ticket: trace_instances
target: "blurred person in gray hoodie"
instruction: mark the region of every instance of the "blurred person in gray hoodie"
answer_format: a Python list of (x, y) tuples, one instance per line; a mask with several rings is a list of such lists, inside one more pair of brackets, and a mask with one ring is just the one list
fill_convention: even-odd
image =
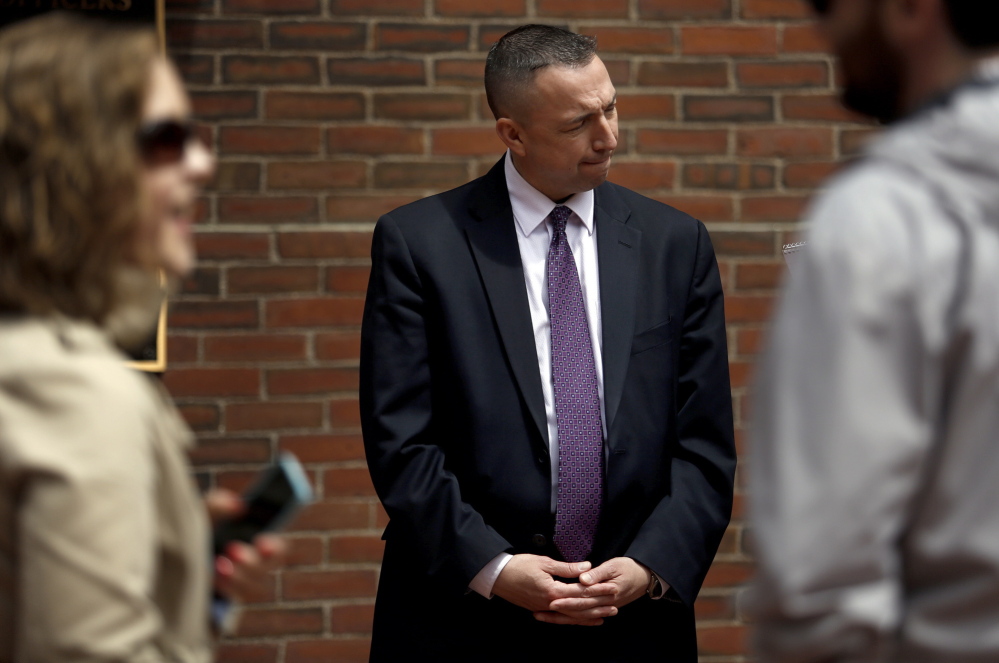
[(750, 598), (760, 659), (769, 662), (871, 662), (876, 661), (962, 663), (999, 661), (999, 57), (999, 4), (993, 0), (813, 0), (820, 26), (842, 64), (845, 104), (889, 125), (858, 161), (833, 179), (807, 215), (807, 243), (784, 292), (760, 373), (755, 399), (750, 465), (754, 538), (760, 571)]

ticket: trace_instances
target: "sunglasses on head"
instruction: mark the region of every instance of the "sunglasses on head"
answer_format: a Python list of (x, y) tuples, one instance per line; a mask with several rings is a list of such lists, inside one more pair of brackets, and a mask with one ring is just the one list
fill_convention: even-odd
[(188, 121), (172, 120), (163, 120), (145, 124), (140, 127), (137, 135), (139, 150), (144, 161), (151, 164), (164, 164), (179, 161), (183, 158), (187, 143), (197, 136), (193, 122)]
[(816, 12), (821, 15), (826, 14), (829, 10), (833, 0), (809, 0), (810, 4)]

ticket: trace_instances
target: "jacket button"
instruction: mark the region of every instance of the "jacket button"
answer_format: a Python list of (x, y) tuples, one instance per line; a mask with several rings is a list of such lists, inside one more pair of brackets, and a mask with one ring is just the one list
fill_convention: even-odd
[(546, 463), (547, 459), (545, 456), (539, 455), (537, 458), (537, 462), (541, 465), (543, 465)]
[(532, 541), (537, 548), (542, 548), (546, 545), (547, 541), (545, 536), (541, 534), (536, 534), (532, 536)]

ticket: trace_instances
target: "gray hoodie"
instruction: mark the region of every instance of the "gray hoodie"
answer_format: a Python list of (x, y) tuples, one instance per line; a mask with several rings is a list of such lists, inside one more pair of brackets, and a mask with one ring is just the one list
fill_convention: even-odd
[(757, 645), (763, 661), (877, 661), (962, 663), (999, 661), (999, 60), (984, 62), (977, 78), (887, 131), (816, 200), (809, 215), (808, 243), (784, 292), (755, 392), (750, 464), (752, 512), (759, 576), (749, 601), (758, 624)]

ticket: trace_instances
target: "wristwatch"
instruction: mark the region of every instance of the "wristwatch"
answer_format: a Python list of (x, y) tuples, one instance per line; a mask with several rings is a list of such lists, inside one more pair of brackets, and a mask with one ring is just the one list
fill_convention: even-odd
[(650, 575), (650, 581), (646, 591), (647, 594), (651, 600), (658, 600), (664, 597), (665, 592), (664, 587), (660, 579), (655, 572), (649, 569)]

